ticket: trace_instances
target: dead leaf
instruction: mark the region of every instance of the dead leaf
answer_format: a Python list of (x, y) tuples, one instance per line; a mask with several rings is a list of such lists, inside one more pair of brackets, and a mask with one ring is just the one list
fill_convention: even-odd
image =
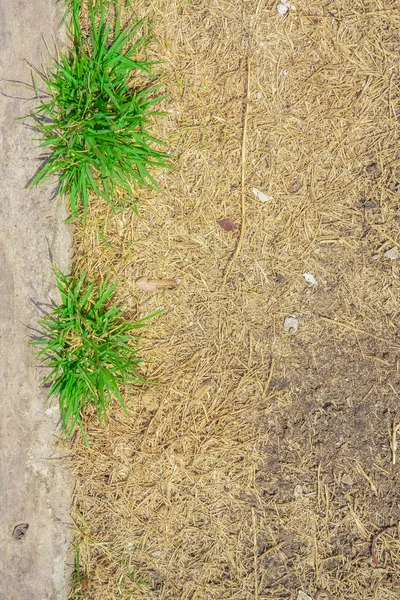
[(181, 279), (153, 279), (146, 277), (141, 277), (136, 280), (136, 285), (141, 289), (146, 292), (151, 293), (158, 293), (164, 291), (168, 293), (174, 290), (181, 283)]
[(217, 221), (218, 225), (225, 231), (229, 232), (238, 229), (238, 225), (235, 222), (232, 217), (228, 217)]
[(194, 396), (195, 399), (198, 400), (202, 399), (209, 391), (211, 388), (211, 380), (207, 380), (206, 382), (195, 391)]

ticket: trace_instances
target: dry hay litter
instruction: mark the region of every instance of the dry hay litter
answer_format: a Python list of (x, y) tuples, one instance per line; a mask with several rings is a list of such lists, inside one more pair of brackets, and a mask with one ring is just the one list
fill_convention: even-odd
[[(274, 390), (273, 371), (283, 377), (302, 367), (301, 355), (316, 351), (322, 339), (340, 345), (357, 337), (364, 358), (370, 336), (383, 348), (396, 349), (399, 302), (398, 263), (384, 259), (384, 251), (400, 243), (398, 216), (400, 171), (397, 116), (399, 112), (399, 7), (396, 1), (298, 1), (285, 19), (278, 14), (275, 2), (260, 0), (137, 1), (134, 12), (154, 18), (155, 41), (151, 51), (162, 60), (168, 92), (167, 116), (155, 125), (158, 135), (169, 140), (176, 160), (174, 171), (160, 174), (162, 193), (142, 192), (139, 217), (126, 210), (112, 215), (102, 201), (93, 199), (86, 229), (74, 231), (76, 268), (87, 268), (91, 275), (119, 281), (118, 296), (129, 317), (142, 316), (162, 307), (166, 310), (147, 332), (142, 351), (150, 360), (147, 373), (161, 384), (147, 389), (125, 391), (130, 416), (114, 411), (105, 430), (97, 425), (94, 415), (87, 414), (90, 449), (78, 437), (71, 451), (77, 481), (73, 509), (83, 577), (80, 586), (84, 598), (96, 600), (151, 598), (174, 600), (296, 598), (298, 588), (322, 598), (324, 588), (336, 599), (398, 598), (399, 537), (394, 528), (377, 537), (377, 565), (371, 565), (371, 539), (380, 529), (360, 477), (350, 508), (343, 513), (335, 482), (315, 464), (312, 436), (306, 432), (303, 446), (298, 440), (279, 442), (276, 421), (293, 419), (299, 409), (294, 390)], [(149, 296), (138, 289), (134, 280), (143, 276), (182, 279), (182, 283), (174, 294)], [(302, 319), (296, 341), (282, 332), (283, 318), (294, 313)], [(216, 222), (230, 216), (244, 235), (238, 252), (239, 232), (225, 232)], [(331, 541), (339, 534), (353, 536), (355, 545), (346, 552)], [(285, 484), (288, 495), (280, 502), (265, 490)], [(314, 273), (319, 287), (313, 291), (304, 283), (304, 272)], [(285, 452), (297, 456), (296, 466), (283, 468)], [(259, 189), (271, 199), (262, 203), (251, 190)], [(271, 455), (282, 464), (269, 469)], [(133, 9), (126, 8), (123, 17), (129, 19)]]

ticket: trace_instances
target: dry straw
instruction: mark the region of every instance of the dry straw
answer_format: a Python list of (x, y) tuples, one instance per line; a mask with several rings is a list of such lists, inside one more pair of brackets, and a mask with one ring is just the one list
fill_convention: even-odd
[[(103, 200), (90, 201), (86, 228), (75, 231), (76, 268), (119, 282), (117, 296), (131, 319), (165, 308), (145, 342), (149, 374), (161, 384), (148, 390), (125, 390), (129, 416), (116, 408), (106, 429), (99, 427), (93, 415), (85, 415), (90, 449), (78, 437), (71, 451), (77, 480), (73, 512), (78, 531), (85, 598), (99, 600), (154, 598), (161, 600), (206, 600), (295, 599), (300, 588), (313, 597), (353, 600), (398, 599), (400, 543), (396, 528), (385, 530), (376, 540), (377, 566), (371, 563), (372, 536), (398, 519), (390, 443), (392, 420), (373, 416), (377, 405), (398, 402), (388, 382), (396, 389), (396, 356), (399, 309), (398, 263), (384, 257), (384, 252), (400, 242), (398, 218), (400, 167), (398, 144), (399, 84), (398, 38), (400, 19), (398, 2), (374, 0), (297, 1), (285, 19), (278, 14), (274, 1), (140, 0), (133, 5), (136, 13), (154, 18), (155, 41), (150, 51), (164, 60), (165, 83), (171, 95), (164, 105), (169, 114), (157, 126), (157, 136), (169, 140), (176, 159), (174, 171), (161, 174), (162, 193), (143, 193), (138, 217), (127, 210), (113, 215)], [(343, 444), (330, 434), (336, 412), (316, 446), (319, 424), (325, 413), (323, 394), (352, 414), (352, 405), (371, 407), (362, 430), (342, 429)], [(182, 278), (182, 284), (172, 295), (148, 295), (136, 288), (135, 279), (142, 277)], [(300, 319), (296, 336), (282, 333), (283, 317), (294, 314)], [(224, 232), (216, 222), (230, 215), (243, 231)], [(311, 271), (319, 285), (309, 289), (302, 273)], [(273, 198), (264, 203), (252, 194), (253, 186)], [(353, 459), (376, 485), (377, 497)], [(306, 403), (318, 403), (314, 415)], [(129, 20), (132, 9), (125, 9), (123, 19)]]

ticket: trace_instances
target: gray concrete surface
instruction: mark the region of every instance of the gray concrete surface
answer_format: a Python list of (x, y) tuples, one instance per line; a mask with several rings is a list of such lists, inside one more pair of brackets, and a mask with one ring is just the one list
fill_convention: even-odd
[[(59, 450), (54, 445), (58, 419), (58, 409), (45, 404), (46, 393), (40, 386), (43, 370), (39, 369), (28, 341), (30, 333), (27, 326), (34, 326), (41, 314), (33, 302), (46, 302), (57, 298), (49, 255), (49, 248), (56, 262), (63, 270), (68, 265), (69, 231), (63, 223), (65, 213), (62, 204), (49, 201), (55, 189), (50, 186), (29, 191), (24, 188), (37, 169), (40, 152), (31, 141), (32, 132), (14, 119), (30, 111), (33, 103), (21, 98), (31, 95), (26, 89), (0, 82), (0, 368), (1, 387), (0, 424), (0, 600), (63, 600), (68, 597), (68, 582), (72, 558), (68, 553), (70, 541), (70, 519), (71, 483)], [(58, 27), (61, 21), (61, 6), (53, 0), (0, 0), (0, 78), (30, 81), (30, 70), (24, 59), (39, 66), (47, 52), (41, 35), (52, 45), (52, 36), (59, 39)], [(30, 524), (26, 534), (19, 540), (13, 538), (14, 527), (21, 523)]]

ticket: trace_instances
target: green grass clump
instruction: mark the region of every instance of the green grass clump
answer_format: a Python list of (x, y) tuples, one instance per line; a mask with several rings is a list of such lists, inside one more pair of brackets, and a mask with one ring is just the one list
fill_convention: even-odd
[(137, 342), (139, 338), (132, 333), (145, 326), (145, 321), (155, 315), (133, 322), (125, 321), (122, 316), (122, 308), (110, 303), (116, 286), (103, 283), (97, 287), (94, 282), (87, 282), (85, 272), (78, 278), (63, 275), (56, 268), (55, 273), (62, 302), (52, 312), (39, 322), (45, 333), (44, 339), (33, 339), (32, 343), (43, 347), (36, 353), (51, 370), (42, 383), (52, 382), (48, 397), (59, 395), (60, 410), (65, 434), (68, 439), (77, 424), (80, 428), (87, 443), (87, 438), (84, 431), (82, 421), (82, 409), (87, 404), (94, 404), (100, 422), (105, 422), (112, 399), (116, 398), (125, 410), (125, 405), (119, 389), (120, 385), (131, 383), (142, 384), (146, 382), (137, 370), (143, 361), (138, 356)]
[[(70, 0), (73, 46), (69, 52), (59, 54), (52, 69), (40, 75), (46, 87), (46, 96), (38, 95), (41, 104), (30, 116), (34, 118), (38, 129), (42, 135), (41, 145), (49, 150), (49, 157), (34, 177), (32, 186), (53, 176), (59, 177), (60, 193), (68, 196), (70, 205), (70, 221), (82, 214), (86, 220), (90, 190), (104, 198), (113, 207), (134, 203), (132, 196), (137, 185), (159, 187), (150, 172), (153, 167), (168, 167), (168, 154), (158, 149), (164, 143), (148, 134), (147, 127), (150, 117), (162, 114), (154, 109), (165, 96), (156, 94), (161, 85), (135, 86), (131, 83), (133, 74), (139, 75), (145, 73), (151, 76), (153, 82), (152, 68), (155, 63), (147, 60), (138, 60), (137, 55), (149, 41), (149, 36), (143, 33), (144, 21), (134, 22), (122, 29), (119, 12), (112, 32), (107, 20), (107, 12), (103, 2), (98, 3), (90, 9), (90, 34), (87, 38), (82, 31), (79, 18), (80, 0)], [(115, 194), (117, 188), (122, 188), (128, 197), (116, 203)]]

